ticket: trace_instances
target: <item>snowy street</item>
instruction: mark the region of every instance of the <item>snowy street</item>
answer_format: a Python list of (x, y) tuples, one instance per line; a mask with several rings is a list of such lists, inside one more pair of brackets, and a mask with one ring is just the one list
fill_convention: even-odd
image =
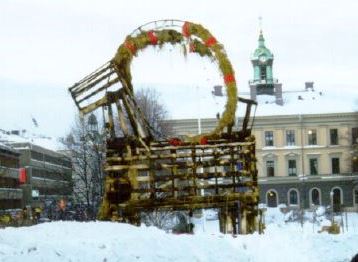
[[(349, 261), (358, 250), (358, 214), (348, 214), (348, 230), (338, 235), (330, 235), (326, 233), (317, 233), (321, 226), (306, 222), (303, 227), (297, 222), (284, 223), (284, 216), (276, 208), (268, 211), (266, 217), (267, 227), (265, 235), (254, 234), (238, 236), (234, 238), (230, 235), (223, 235), (218, 232), (218, 221), (207, 221), (204, 233), (201, 225), (197, 225), (195, 235), (180, 235), (170, 234), (153, 227), (137, 227), (125, 224), (106, 222), (52, 222), (29, 227), (0, 229), (0, 261), (323, 261), (328, 262)], [(321, 225), (328, 223), (322, 219)]]

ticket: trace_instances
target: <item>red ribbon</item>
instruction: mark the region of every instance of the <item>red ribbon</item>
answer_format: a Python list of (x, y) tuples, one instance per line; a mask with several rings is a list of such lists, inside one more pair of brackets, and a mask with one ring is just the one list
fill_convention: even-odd
[(212, 36), (210, 37), (205, 41), (205, 45), (208, 47), (210, 47), (216, 44), (217, 43), (217, 39), (216, 41), (215, 37)]
[(182, 27), (182, 33), (184, 37), (189, 37), (190, 35), (190, 24), (189, 22), (185, 22)]
[(135, 54), (136, 52), (136, 48), (134, 44), (132, 42), (126, 41), (125, 44), (124, 44), (127, 49), (129, 49), (132, 54)]
[(207, 137), (201, 137), (200, 142), (198, 142), (202, 145), (204, 145), (208, 144), (208, 140)]
[(158, 43), (158, 39), (154, 32), (153, 31), (149, 31), (147, 34), (148, 37), (152, 45), (156, 45)]
[(230, 74), (226, 74), (224, 77), (224, 81), (226, 85), (231, 84), (229, 83), (235, 82), (235, 78), (233, 74), (229, 73)]
[(169, 140), (169, 144), (173, 146), (178, 146), (182, 145), (182, 141), (178, 138), (172, 138)]

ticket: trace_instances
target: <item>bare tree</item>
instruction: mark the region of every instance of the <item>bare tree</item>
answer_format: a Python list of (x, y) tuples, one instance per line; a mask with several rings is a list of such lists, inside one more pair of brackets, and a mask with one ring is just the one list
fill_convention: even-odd
[(171, 128), (164, 120), (168, 118), (168, 112), (163, 104), (159, 100), (160, 96), (158, 92), (154, 89), (150, 88), (143, 88), (135, 92), (135, 98), (138, 105), (152, 129), (156, 138), (161, 138), (169, 136), (172, 132)]
[(71, 131), (63, 141), (65, 147), (72, 160), (73, 168), (73, 195), (75, 203), (85, 207), (91, 218), (95, 218), (98, 209), (104, 192), (104, 174), (103, 170), (104, 148), (104, 139), (105, 135), (101, 128), (99, 128), (97, 119), (93, 113), (86, 118), (78, 116), (74, 125)]
[[(89, 209), (93, 210), (93, 218), (100, 205), (104, 192), (104, 178), (103, 165), (106, 135), (102, 128), (100, 128), (97, 119), (93, 113), (86, 117), (77, 117), (75, 124), (68, 135), (63, 141), (65, 147), (72, 159), (74, 173), (73, 178), (73, 193), (75, 202), (84, 206)], [(164, 121), (167, 117), (167, 111), (164, 106), (159, 101), (159, 94), (153, 89), (141, 89), (135, 93), (135, 98), (138, 105), (152, 129), (153, 133), (156, 138), (162, 138), (170, 135), (170, 127)], [(154, 216), (146, 212), (145, 217), (153, 217), (145, 222), (162, 228), (172, 217), (171, 213), (153, 212)], [(117, 124), (116, 129), (117, 135), (122, 133)]]

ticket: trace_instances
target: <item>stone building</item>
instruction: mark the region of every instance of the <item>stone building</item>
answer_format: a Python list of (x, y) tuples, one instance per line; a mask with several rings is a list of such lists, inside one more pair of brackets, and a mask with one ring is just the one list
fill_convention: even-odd
[(253, 133), (257, 140), (257, 163), (261, 193), (261, 201), (269, 206), (275, 206), (282, 203), (292, 206), (300, 206), (309, 207), (313, 205), (333, 205), (336, 210), (342, 205), (352, 208), (358, 209), (358, 183), (357, 162), (353, 160), (352, 150), (356, 139), (356, 131), (358, 127), (357, 113), (350, 113), (320, 114), (268, 116), (256, 118)]
[[(353, 148), (357, 143), (358, 131), (358, 114), (354, 112), (346, 113), (312, 114), (298, 115), (300, 114), (267, 116), (259, 116), (255, 118), (253, 133), (256, 138), (256, 150), (260, 192), (260, 202), (272, 207), (282, 203), (295, 207), (303, 206), (308, 209), (312, 204), (329, 206), (332, 200), (335, 208), (339, 209), (342, 205), (351, 210), (358, 210), (358, 161), (354, 161)], [(198, 119), (187, 119), (185, 120), (170, 120), (173, 131), (177, 136), (198, 133)], [(201, 119), (201, 127), (203, 134), (212, 130), (217, 124), (217, 119)], [(239, 118), (238, 123), (243, 119)], [(331, 200), (331, 191), (333, 195)]]
[[(256, 117), (251, 119), (252, 131), (256, 138), (257, 163), (260, 191), (260, 202), (272, 207), (282, 203), (292, 207), (302, 207), (309, 208), (313, 205), (333, 206), (336, 211), (344, 207), (348, 210), (358, 210), (358, 158), (357, 154), (358, 134), (358, 108), (355, 101), (356, 95), (353, 90), (319, 90), (313, 87), (313, 81), (306, 82), (304, 88), (286, 91), (282, 90), (282, 86), (273, 77), (273, 55), (265, 46), (262, 32), (260, 32), (259, 44), (251, 59), (255, 78), (249, 82), (250, 97), (258, 102)], [(190, 134), (207, 133), (213, 130), (217, 122), (215, 115), (220, 116), (212, 109), (219, 103), (224, 104), (225, 95), (217, 96), (212, 104), (208, 99), (200, 102), (203, 107), (204, 103), (206, 116), (195, 119), (177, 119), (168, 121), (177, 136)], [(243, 104), (238, 104), (238, 115), (243, 116), (244, 108)], [(243, 119), (239, 117), (235, 127), (239, 129)], [(213, 94), (219, 93), (216, 86)]]

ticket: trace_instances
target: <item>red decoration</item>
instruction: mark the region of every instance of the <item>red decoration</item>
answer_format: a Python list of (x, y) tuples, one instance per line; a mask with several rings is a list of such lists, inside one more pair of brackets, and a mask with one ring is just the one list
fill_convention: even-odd
[(178, 138), (172, 138), (169, 140), (169, 144), (173, 146), (178, 146), (182, 145), (182, 141)]
[(208, 47), (210, 47), (216, 44), (217, 43), (217, 39), (216, 41), (215, 37), (212, 36), (210, 37), (205, 41), (205, 45)]
[(231, 74), (226, 74), (224, 77), (224, 81), (226, 85), (236, 81), (234, 75), (230, 73)]
[(24, 168), (20, 168), (19, 171), (19, 183), (21, 184), (25, 184), (27, 179), (26, 169)]
[(189, 52), (195, 52), (195, 44), (194, 43), (190, 43), (189, 48)]
[(205, 137), (201, 137), (200, 142), (201, 145), (205, 145), (208, 144), (208, 140), (207, 137), (203, 136)]
[(136, 52), (136, 48), (134, 44), (132, 42), (126, 41), (124, 44), (127, 49), (129, 49), (132, 54), (135, 54)]
[(153, 31), (149, 31), (147, 34), (148, 37), (152, 45), (156, 45), (158, 43), (158, 39), (154, 32)]
[(190, 35), (190, 24), (189, 22), (185, 22), (182, 28), (182, 33), (184, 37), (189, 37)]

